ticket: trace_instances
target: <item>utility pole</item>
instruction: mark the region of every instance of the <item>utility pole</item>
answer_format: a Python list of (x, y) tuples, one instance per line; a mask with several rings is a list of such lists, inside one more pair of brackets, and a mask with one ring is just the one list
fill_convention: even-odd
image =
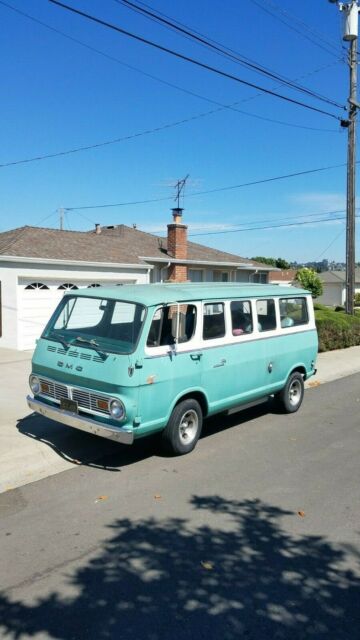
[(337, 0), (329, 0), (329, 2), (336, 4), (343, 13), (343, 40), (350, 42), (348, 54), (348, 60), (350, 72), (350, 87), (348, 103), (348, 120), (342, 125), (348, 127), (347, 178), (346, 235), (346, 313), (353, 315), (354, 311), (355, 276), (355, 222), (356, 200), (355, 186), (356, 170), (356, 121), (357, 111), (360, 106), (357, 100), (357, 51), (359, 12), (358, 0), (352, 0), (348, 3)]

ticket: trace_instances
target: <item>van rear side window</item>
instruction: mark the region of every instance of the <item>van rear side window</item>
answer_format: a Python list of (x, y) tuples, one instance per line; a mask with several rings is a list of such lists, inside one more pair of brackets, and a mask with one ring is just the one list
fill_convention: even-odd
[(298, 326), (303, 324), (307, 324), (309, 320), (306, 299), (304, 298), (284, 298), (279, 301), (280, 306), (280, 310), (281, 326), (283, 328), (294, 326)]
[(204, 304), (203, 327), (203, 339), (207, 340), (224, 337), (225, 335), (225, 328), (224, 303), (210, 303)]
[(262, 300), (257, 300), (256, 305), (258, 320), (258, 329), (260, 332), (264, 332), (276, 329), (276, 324), (275, 303), (273, 299), (264, 299)]
[(253, 332), (253, 323), (252, 318), (251, 305), (250, 301), (242, 301), (239, 300), (231, 302), (232, 335), (237, 336)]

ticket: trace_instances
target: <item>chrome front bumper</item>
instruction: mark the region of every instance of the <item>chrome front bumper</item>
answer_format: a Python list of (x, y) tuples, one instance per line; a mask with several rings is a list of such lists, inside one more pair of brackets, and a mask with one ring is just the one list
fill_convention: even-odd
[(60, 409), (47, 404), (30, 396), (27, 396), (27, 403), (30, 409), (50, 419), (54, 420), (71, 427), (118, 442), (126, 444), (132, 444), (134, 439), (133, 431), (125, 428), (115, 428), (111, 426), (106, 426), (95, 421)]

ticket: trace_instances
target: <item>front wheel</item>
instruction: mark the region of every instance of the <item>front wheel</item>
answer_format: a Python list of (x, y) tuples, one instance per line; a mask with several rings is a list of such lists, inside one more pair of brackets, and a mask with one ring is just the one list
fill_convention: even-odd
[(169, 421), (162, 434), (163, 441), (167, 449), (172, 453), (176, 455), (183, 455), (192, 451), (195, 447), (201, 432), (203, 419), (201, 407), (197, 401), (193, 399), (187, 399), (180, 402), (174, 409), (170, 417)]
[(300, 407), (302, 403), (304, 395), (304, 383), (303, 376), (298, 372), (293, 372), (289, 377), (285, 386), (279, 393), (277, 397), (280, 402), (282, 407), (286, 413), (292, 413), (297, 411)]

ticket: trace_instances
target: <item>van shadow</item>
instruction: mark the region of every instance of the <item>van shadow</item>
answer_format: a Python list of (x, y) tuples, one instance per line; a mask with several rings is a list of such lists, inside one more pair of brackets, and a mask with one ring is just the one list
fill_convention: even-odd
[(33, 413), (17, 421), (17, 430), (22, 434), (46, 445), (50, 448), (62, 459), (77, 466), (87, 466), (113, 472), (120, 472), (122, 467), (144, 460), (150, 457), (158, 455), (159, 447), (155, 437), (150, 437), (135, 441), (132, 446), (119, 444), (110, 440), (68, 427), (39, 415)]
[[(37, 414), (33, 413), (17, 421), (17, 430), (22, 434), (46, 445), (50, 448), (62, 459), (77, 466), (87, 466), (114, 472), (120, 472), (122, 467), (136, 463), (151, 457), (164, 458), (172, 457), (163, 449), (158, 435), (149, 436), (136, 441), (130, 446), (121, 444), (81, 431), (64, 426)], [(250, 409), (240, 411), (229, 416), (225, 414), (218, 414), (204, 421), (201, 439), (207, 438), (217, 433), (246, 423), (269, 413), (272, 406), (268, 401)]]

